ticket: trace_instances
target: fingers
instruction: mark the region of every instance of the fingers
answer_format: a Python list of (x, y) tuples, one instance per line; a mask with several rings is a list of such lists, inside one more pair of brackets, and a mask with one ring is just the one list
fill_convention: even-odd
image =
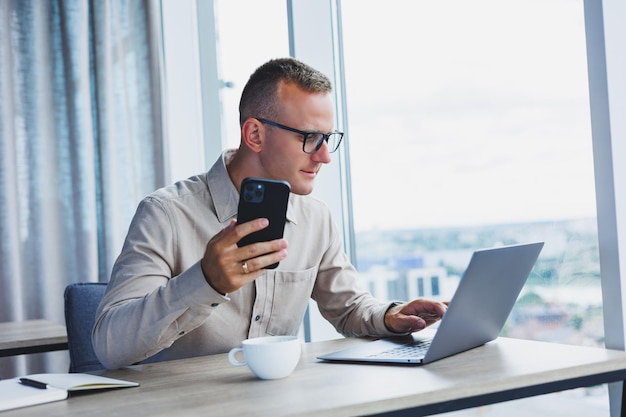
[(418, 313), (417, 316), (424, 320), (427, 323), (431, 323), (431, 324), (443, 317), (436, 313), (426, 312), (422, 312), (424, 313)]
[[(279, 262), (287, 257), (287, 243), (283, 238), (275, 241), (252, 244), (245, 247), (239, 248), (237, 257), (240, 261), (242, 266), (241, 270), (245, 274), (245, 270), (247, 269), (248, 273), (264, 269), (268, 266)], [(249, 248), (248, 246), (256, 246), (253, 248)], [(247, 268), (242, 267), (245, 264)]]
[[(243, 238), (248, 235), (252, 233), (263, 229), (269, 225), (268, 219), (264, 218), (259, 218), (251, 221), (240, 224), (238, 224), (233, 228), (228, 231), (228, 237), (225, 243), (230, 244), (235, 244)], [(232, 222), (236, 224), (236, 220)]]
[(242, 261), (246, 260), (254, 266), (254, 269), (261, 269), (284, 258), (286, 255), (287, 242), (283, 239), (279, 239), (267, 242), (261, 242), (248, 245), (236, 249), (236, 257)]
[(447, 305), (444, 303), (436, 301), (423, 299), (416, 299), (402, 306), (401, 312), (408, 315), (415, 315), (427, 319), (436, 319), (441, 318), (447, 309)]
[(262, 229), (268, 225), (267, 219), (257, 219), (240, 225), (233, 221), (208, 242), (201, 264), (202, 270), (207, 281), (216, 291), (225, 294), (233, 292), (262, 275), (264, 268), (282, 260), (287, 257), (287, 242), (283, 239), (252, 244), (239, 248), (236, 243), (242, 238), (249, 234)]
[(237, 224), (236, 220), (231, 220), (230, 224), (213, 237), (212, 240), (219, 240), (223, 246), (229, 246), (235, 244), (248, 235), (265, 228), (270, 224), (267, 218), (259, 218), (241, 224)]
[[(283, 239), (279, 239), (271, 241), (265, 242), (260, 242), (243, 246), (237, 250), (235, 256), (241, 261), (249, 260), (248, 267), (252, 266), (252, 270), (262, 269), (267, 266), (278, 262), (286, 257), (287, 242)], [(268, 226), (270, 222), (265, 218), (260, 218), (231, 227), (230, 226), (225, 229), (224, 241), (224, 245), (228, 246), (236, 244), (243, 238)]]
[(392, 326), (387, 325), (392, 330), (399, 333), (411, 333), (417, 331), (422, 330), (428, 326), (428, 324), (425, 320), (418, 316), (414, 315), (399, 315), (390, 320)]
[(389, 328), (397, 332), (405, 333), (421, 330), (439, 321), (444, 316), (448, 304), (435, 301), (421, 299), (417, 299), (405, 304), (390, 308), (385, 317), (385, 322)]

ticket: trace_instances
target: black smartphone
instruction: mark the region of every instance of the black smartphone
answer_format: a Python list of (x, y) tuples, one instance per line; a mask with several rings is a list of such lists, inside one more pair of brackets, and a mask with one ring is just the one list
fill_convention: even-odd
[[(237, 219), (238, 225), (259, 218), (268, 218), (269, 224), (266, 228), (251, 234), (243, 238), (238, 242), (238, 246), (240, 247), (253, 243), (278, 239), (283, 237), (288, 202), (290, 191), (290, 184), (285, 181), (274, 180), (258, 178), (245, 178), (241, 185)], [(278, 263), (265, 267), (269, 269), (275, 269), (278, 265)]]

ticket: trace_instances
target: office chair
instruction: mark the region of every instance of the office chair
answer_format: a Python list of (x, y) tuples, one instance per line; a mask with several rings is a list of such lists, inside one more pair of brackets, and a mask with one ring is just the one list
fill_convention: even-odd
[[(105, 369), (98, 359), (94, 351), (91, 340), (91, 335), (95, 322), (97, 308), (106, 291), (107, 283), (93, 283), (74, 283), (67, 286), (64, 293), (65, 315), (70, 361), (69, 373), (79, 373)], [(162, 355), (166, 354), (167, 348), (159, 353), (138, 363), (142, 364), (162, 361)]]
[(99, 361), (94, 351), (91, 340), (91, 333), (95, 323), (96, 310), (106, 290), (106, 283), (74, 283), (67, 286), (64, 293), (65, 315), (70, 361), (69, 373), (85, 372), (104, 369), (104, 367)]

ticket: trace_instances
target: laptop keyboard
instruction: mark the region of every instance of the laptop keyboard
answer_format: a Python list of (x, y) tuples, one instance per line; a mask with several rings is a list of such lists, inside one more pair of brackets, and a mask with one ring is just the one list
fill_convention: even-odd
[(408, 345), (404, 345), (385, 351), (376, 353), (368, 356), (368, 357), (373, 358), (396, 359), (400, 359), (420, 357), (424, 356), (429, 347), (431, 343), (431, 340), (422, 340), (414, 344)]

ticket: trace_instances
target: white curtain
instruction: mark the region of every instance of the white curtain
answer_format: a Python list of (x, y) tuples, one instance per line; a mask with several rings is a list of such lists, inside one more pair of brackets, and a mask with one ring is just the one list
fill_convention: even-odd
[[(160, 2), (153, 0), (0, 0), (0, 322), (45, 318), (64, 325), (63, 292), (66, 285), (73, 282), (108, 281), (112, 265), (121, 247), (131, 218), (140, 199), (165, 183), (164, 140), (162, 126), (162, 52)], [(66, 372), (68, 363), (66, 351), (53, 354), (25, 355), (13, 358), (0, 358), (0, 379), (29, 372)]]

